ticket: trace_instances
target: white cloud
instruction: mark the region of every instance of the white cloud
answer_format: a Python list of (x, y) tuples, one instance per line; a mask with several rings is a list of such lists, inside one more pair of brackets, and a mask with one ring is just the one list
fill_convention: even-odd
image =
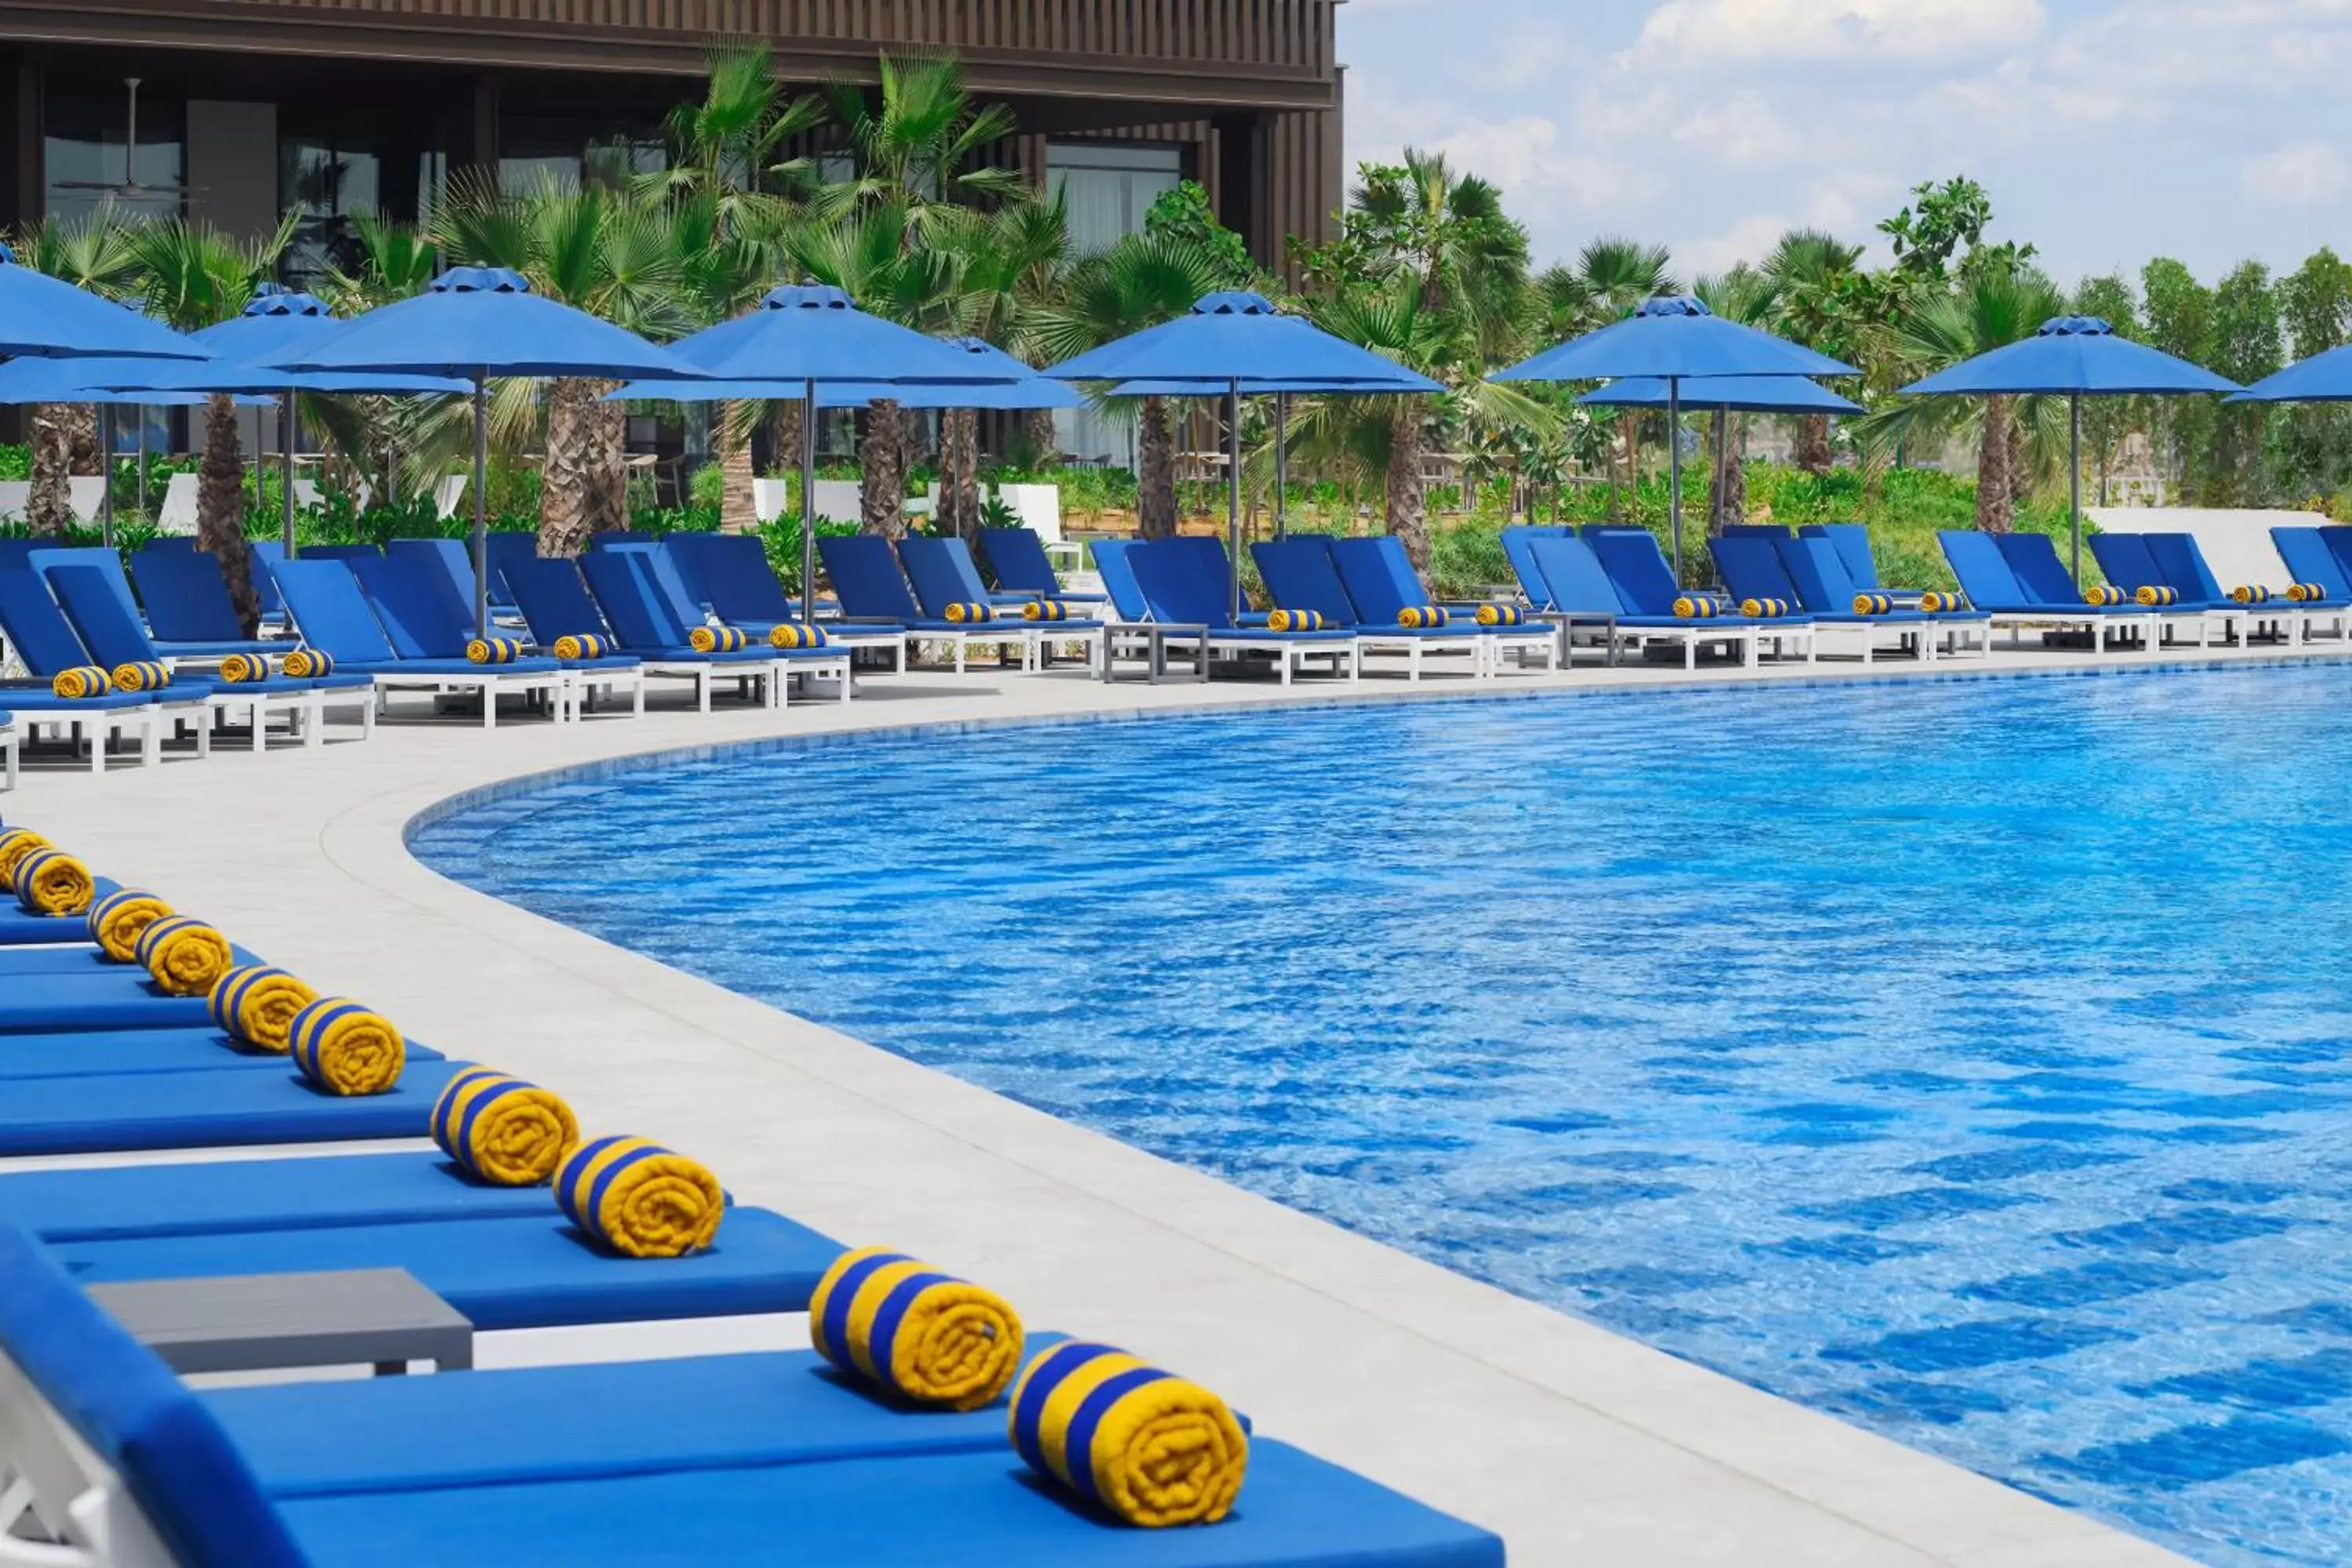
[(2247, 161), (2241, 171), (2242, 184), (2250, 199), (2266, 205), (2290, 206), (2325, 205), (2339, 200), (2352, 186), (2352, 167), (2336, 149), (2325, 142), (2313, 141), (2283, 147)]
[(1528, 88), (1581, 60), (1584, 53), (1566, 30), (1551, 25), (1529, 25), (1517, 28), (1503, 39), (1500, 48), (1475, 51), (1461, 73), (1464, 79), (1478, 86), (1507, 89)]
[(1734, 60), (1881, 58), (1923, 61), (1956, 58), (2014, 48), (2037, 37), (2046, 21), (2042, 0), (1667, 0), (1651, 15), (1640, 33), (1639, 47), (1646, 54)]
[(1640, 190), (1631, 176), (1636, 172), (1621, 160), (1569, 148), (1557, 121), (1529, 113), (1505, 121), (1462, 120), (1429, 144), (1444, 151), (1456, 166), (1480, 175), (1502, 188), (1520, 212), (1548, 202), (1568, 201), (1581, 205), (1632, 200)]
[(1741, 218), (1716, 236), (1674, 241), (1671, 249), (1675, 268), (1686, 286), (1697, 278), (1720, 274), (1740, 261), (1759, 261), (1770, 251), (1782, 234), (1794, 226), (1787, 218), (1773, 215), (1754, 215)]
[(1720, 100), (1705, 102), (1682, 118), (1671, 133), (1674, 140), (1733, 168), (1780, 167), (1794, 160), (1806, 148), (1803, 139), (1762, 92), (1744, 89)]

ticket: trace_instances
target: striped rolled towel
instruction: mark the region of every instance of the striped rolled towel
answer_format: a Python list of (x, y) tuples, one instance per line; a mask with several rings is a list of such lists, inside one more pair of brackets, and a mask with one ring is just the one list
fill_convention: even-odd
[(65, 700), (85, 700), (106, 695), (111, 683), (107, 671), (95, 666), (79, 666), (61, 669), (51, 680), (51, 689), (55, 696)]
[(1053, 1346), (1033, 1361), (1013, 1390), (1009, 1426), (1013, 1445), (1033, 1471), (1132, 1524), (1151, 1528), (1214, 1523), (1227, 1516), (1245, 1479), (1249, 1440), (1222, 1398), (1199, 1385), (1155, 1369), (1108, 1345), (1074, 1341)]
[(518, 639), (502, 637), (485, 637), (469, 639), (467, 646), (467, 659), (477, 666), (510, 663), (522, 657), (524, 645)]
[(606, 657), (609, 651), (606, 638), (600, 635), (583, 633), (561, 635), (553, 643), (553, 653), (558, 659), (568, 661), (593, 660)]
[(173, 906), (151, 892), (131, 889), (118, 889), (93, 902), (87, 914), (87, 927), (90, 939), (110, 961), (119, 963), (136, 963), (138, 940), (149, 925), (173, 913)]
[(1517, 626), (1526, 624), (1527, 617), (1525, 610), (1520, 605), (1507, 604), (1488, 603), (1478, 605), (1475, 614), (1476, 624), (1485, 626)]
[(546, 1184), (552, 1179), (566, 1154), (580, 1141), (577, 1121), (568, 1105), (551, 1091), (489, 1068), (473, 1067), (454, 1076), (435, 1106), (430, 1124), (433, 1140), (466, 1173), (492, 1185), (520, 1187)]
[(1703, 595), (1685, 595), (1676, 598), (1672, 607), (1676, 617), (1683, 619), (1713, 619), (1721, 613), (1722, 606), (1715, 598)]
[(172, 996), (205, 996), (236, 963), (231, 945), (221, 932), (200, 920), (176, 914), (150, 922), (139, 938), (134, 956), (161, 988)]
[(1781, 617), (1790, 613), (1791, 607), (1788, 601), (1777, 598), (1761, 598), (1750, 597), (1740, 601), (1740, 613), (1748, 618), (1769, 619)]
[(1033, 600), (1023, 607), (1023, 616), (1025, 620), (1058, 622), (1072, 618), (1069, 606), (1056, 600)]
[(2266, 586), (2245, 584), (2231, 589), (2231, 596), (2233, 601), (2242, 605), (2251, 605), (2267, 603), (2272, 597), (2271, 592)]
[(240, 1046), (268, 1054), (285, 1054), (290, 1047), (293, 1024), (303, 1010), (319, 999), (317, 991), (288, 972), (267, 964), (234, 967), (213, 986), (207, 1000), (208, 1013), (214, 1024)]
[(1398, 624), (1405, 629), (1424, 629), (1443, 627), (1448, 624), (1450, 617), (1447, 611), (1442, 607), (1432, 605), (1406, 605), (1399, 611)]
[(768, 637), (771, 646), (780, 649), (819, 648), (830, 646), (832, 639), (820, 626), (791, 623), (782, 623), (772, 627)]
[(1884, 616), (1893, 614), (1896, 607), (1892, 596), (1883, 593), (1864, 592), (1854, 595), (1853, 612), (1859, 616)]
[(994, 619), (994, 610), (990, 605), (976, 603), (951, 603), (945, 607), (944, 619), (951, 624), (973, 624), (989, 622)]
[(555, 1178), (555, 1194), (561, 1210), (600, 1248), (634, 1258), (677, 1258), (708, 1248), (719, 1228), (727, 1200), (714, 1174), (700, 1163), (640, 1137), (610, 1136), (582, 1144), (566, 1156)]
[(323, 651), (304, 646), (297, 647), (286, 657), (283, 667), (285, 674), (295, 679), (320, 679), (331, 674), (335, 665), (332, 658)]
[(289, 1028), (289, 1053), (298, 1070), (315, 1088), (340, 1098), (382, 1094), (395, 1087), (405, 1065), (404, 1038), (390, 1022), (352, 999), (322, 996), (304, 1006), (294, 1017)]
[(266, 682), (275, 678), (276, 670), (270, 658), (265, 655), (238, 653), (227, 656), (220, 664), (218, 673), (223, 681), (233, 684), (247, 684)]
[(1929, 591), (1922, 595), (1920, 608), (1927, 614), (1940, 614), (1962, 611), (1968, 607), (1965, 596), (1957, 591)]
[(2104, 607), (2122, 605), (2126, 602), (2127, 596), (2125, 590), (2112, 585), (2099, 584), (2084, 590), (2084, 596), (2085, 603), (2095, 607)]
[(2179, 597), (2178, 589), (2168, 585), (2143, 585), (2135, 592), (2134, 602), (2141, 607), (2162, 607), (2176, 604)]
[(976, 1410), (994, 1401), (1011, 1384), (1021, 1364), (1025, 1337), (1020, 1319), (1007, 1302), (992, 1291), (940, 1272), (902, 1253), (873, 1247), (845, 1254), (830, 1267), (810, 1300), (809, 1324), (813, 1346), (837, 1370), (910, 1402), (963, 1411)]
[(2327, 591), (2324, 585), (2311, 583), (2297, 583), (2290, 585), (2287, 591), (2287, 597), (2292, 601), (2299, 603), (2310, 603), (2324, 600), (2328, 596)]
[(740, 651), (750, 644), (748, 635), (739, 628), (720, 625), (695, 626), (688, 635), (689, 647), (695, 651), (707, 654), (716, 652), (726, 653)]
[(54, 847), (42, 847), (26, 854), (17, 860), (11, 884), (20, 904), (30, 914), (48, 916), (83, 915), (89, 909), (94, 896), (94, 881), (87, 867), (76, 858)]
[(113, 668), (110, 677), (113, 689), (130, 693), (151, 692), (167, 686), (171, 679), (170, 672), (161, 661), (140, 660), (122, 663)]
[(1267, 625), (1269, 629), (1277, 632), (1311, 631), (1323, 629), (1324, 621), (1319, 612), (1309, 609), (1304, 610), (1277, 608), (1268, 613)]
[(19, 860), (35, 850), (51, 847), (51, 842), (43, 836), (32, 830), (19, 827), (0, 828), (0, 885), (13, 887), (15, 872)]

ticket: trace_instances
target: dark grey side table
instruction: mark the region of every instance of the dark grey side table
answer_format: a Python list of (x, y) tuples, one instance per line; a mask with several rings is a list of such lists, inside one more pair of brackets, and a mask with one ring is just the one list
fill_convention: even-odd
[(473, 1365), (473, 1323), (403, 1269), (385, 1269), (204, 1278), (101, 1284), (89, 1288), (90, 1297), (177, 1373), (198, 1373), (336, 1365), (371, 1364), (378, 1375), (403, 1374), (411, 1361), (429, 1361), (444, 1373)]

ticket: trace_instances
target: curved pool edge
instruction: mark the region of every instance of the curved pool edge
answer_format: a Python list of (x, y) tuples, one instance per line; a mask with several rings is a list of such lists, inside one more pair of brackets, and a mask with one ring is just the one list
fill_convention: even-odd
[[(375, 747), (333, 747), (256, 814), (256, 790), (275, 779), (237, 766), (119, 775), (98, 792), (38, 779), (9, 813), (107, 849), (107, 862), (234, 929), (275, 960), (391, 1010), (420, 1037), (561, 1087), (592, 1126), (659, 1135), (710, 1159), (745, 1199), (777, 1205), (843, 1237), (903, 1245), (988, 1279), (1023, 1303), (1033, 1321), (1120, 1339), (1223, 1389), (1276, 1432), (1505, 1533), (1517, 1563), (1941, 1563), (2006, 1568), (2179, 1561), (2135, 1537), (1055, 1119), (447, 881), (407, 853), (410, 826), (495, 793), (745, 743), (762, 747), (998, 723), (1076, 722), (1333, 700), (1333, 695), (1125, 689), (1016, 680), (975, 721), (971, 692), (878, 701), (813, 722), (810, 710), (499, 731), (394, 731)], [(1414, 700), (1471, 694), (1375, 690), (1339, 700)], [(1507, 700), (1554, 689), (1530, 684), (1477, 697)], [(1992, 668), (1942, 678), (2071, 672)], [(208, 831), (184, 832), (184, 806)]]

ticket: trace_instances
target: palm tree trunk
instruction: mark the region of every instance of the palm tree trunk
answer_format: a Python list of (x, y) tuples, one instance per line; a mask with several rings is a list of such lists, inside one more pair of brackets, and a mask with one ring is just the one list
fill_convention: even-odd
[(1166, 399), (1155, 396), (1144, 398), (1140, 413), (1138, 467), (1138, 534), (1144, 539), (1168, 538), (1178, 532), (1173, 429)]
[(71, 472), (78, 474), (96, 474), (102, 471), (98, 414), (94, 404), (62, 405), (65, 411), (65, 425), (70, 449)]
[(1707, 531), (1710, 536), (1720, 535), (1731, 519), (1727, 514), (1727, 472), (1728, 468), (1729, 416), (1726, 409), (1718, 407), (1713, 413), (1710, 422), (1708, 448), (1709, 463)]
[(2011, 425), (2010, 399), (2004, 395), (1990, 395), (1985, 400), (1978, 469), (1975, 519), (1978, 530), (1990, 533), (2008, 532), (2013, 512), (2010, 476)]
[(2030, 499), (2035, 479), (2032, 469), (2030, 430), (2025, 420), (2011, 416), (2009, 458), (2010, 492), (2012, 507)]
[(594, 530), (591, 495), (593, 383), (579, 378), (557, 378), (550, 384), (547, 395), (546, 449), (543, 462), (538, 554), (569, 559), (583, 553)]
[(1392, 416), (1387, 478), (1387, 512), (1390, 532), (1401, 540), (1416, 571), (1427, 574), (1431, 554), (1431, 539), (1423, 483), (1424, 433), (1422, 411), (1407, 402)]
[(896, 400), (877, 399), (869, 405), (866, 432), (860, 448), (861, 483), (860, 489), (861, 531), (896, 540), (905, 532), (905, 437), (903, 411)]
[(1024, 439), (1032, 449), (1031, 459), (1039, 468), (1057, 467), (1059, 456), (1059, 441), (1053, 411), (1048, 409), (1029, 410), (1024, 416)]
[(776, 471), (785, 474), (790, 482), (796, 485), (802, 448), (802, 405), (796, 401), (776, 402), (770, 406), (769, 426), (772, 467)]
[(604, 400), (619, 383), (598, 381), (589, 383), (587, 452), (590, 479), (587, 494), (591, 531), (623, 531), (630, 526), (626, 452), (626, 411), (623, 405)]
[(62, 535), (72, 523), (68, 479), (71, 471), (71, 442), (68, 426), (70, 405), (43, 404), (33, 406), (30, 418), (31, 488), (26, 515), (34, 534)]
[(945, 410), (941, 419), (941, 456), (940, 521), (958, 537), (969, 541), (976, 535), (980, 514), (977, 481), (979, 452), (979, 428), (977, 410), (962, 408)]
[(196, 548), (213, 554), (219, 563), (245, 637), (253, 637), (258, 622), (258, 603), (250, 571), (250, 552), (246, 540), (241, 443), (235, 404), (227, 394), (211, 394), (205, 403), (205, 447), (199, 465)]
[(1730, 430), (1730, 445), (1726, 456), (1721, 488), (1724, 498), (1724, 515), (1727, 527), (1746, 522), (1747, 487), (1745, 465), (1748, 430), (1747, 415), (1732, 416)]
[(1832, 468), (1829, 418), (1825, 416), (1807, 416), (1801, 419), (1794, 453), (1795, 462), (1800, 468), (1815, 475), (1827, 475)]
[(719, 402), (711, 408), (711, 429), (719, 445), (722, 484), (719, 526), (721, 532), (742, 533), (756, 531), (757, 518), (753, 494), (754, 471), (750, 425), (743, 417), (751, 412), (748, 405)]

